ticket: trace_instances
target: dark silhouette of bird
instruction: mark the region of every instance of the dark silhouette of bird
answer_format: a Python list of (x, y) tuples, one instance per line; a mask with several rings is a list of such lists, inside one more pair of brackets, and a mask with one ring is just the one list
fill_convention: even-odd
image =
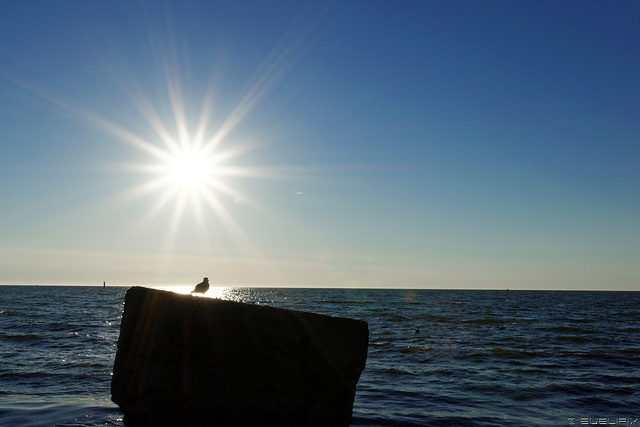
[(519, 323), (509, 323), (507, 324), (501, 325), (492, 327), (491, 329), (498, 328), (500, 330), (505, 330), (507, 326), (512, 325), (516, 325)]
[(209, 284), (209, 279), (205, 276), (203, 280), (201, 283), (197, 284), (195, 288), (191, 293), (191, 294), (198, 293), (202, 294), (206, 293), (209, 289), (210, 285)]

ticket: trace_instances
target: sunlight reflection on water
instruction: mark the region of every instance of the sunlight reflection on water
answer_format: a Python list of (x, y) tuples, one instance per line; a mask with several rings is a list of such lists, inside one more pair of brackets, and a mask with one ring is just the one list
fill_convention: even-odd
[[(219, 299), (228, 300), (239, 301), (238, 295), (234, 292), (235, 288), (227, 287), (210, 287), (208, 291), (204, 294), (196, 294), (193, 296), (198, 297), (215, 298)], [(163, 286), (151, 287), (154, 289), (163, 290), (177, 293), (182, 294), (190, 294), (194, 289), (196, 285), (174, 285), (170, 286)]]

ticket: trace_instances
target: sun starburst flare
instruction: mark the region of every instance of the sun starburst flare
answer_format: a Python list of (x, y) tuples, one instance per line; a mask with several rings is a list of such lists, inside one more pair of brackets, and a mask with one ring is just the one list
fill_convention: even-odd
[(241, 154), (251, 150), (238, 143), (227, 143), (230, 147), (223, 149), (219, 131), (203, 142), (201, 136), (190, 138), (187, 131), (183, 129), (181, 137), (173, 138), (167, 135), (166, 130), (157, 123), (153, 127), (158, 131), (158, 139), (165, 143), (159, 146), (149, 141), (131, 137), (129, 133), (126, 140), (151, 155), (146, 163), (127, 164), (126, 170), (147, 176), (142, 182), (120, 194), (121, 199), (141, 199), (154, 194), (158, 195), (134, 228), (140, 228), (151, 222), (166, 208), (172, 209), (171, 219), (167, 229), (167, 245), (171, 245), (187, 222), (185, 216), (190, 211), (202, 236), (208, 236), (211, 223), (215, 220), (220, 226), (215, 228), (231, 236), (234, 243), (242, 247), (244, 251), (256, 252), (243, 230), (228, 208), (236, 205), (238, 200), (242, 200), (245, 206), (253, 206), (252, 199), (227, 183), (229, 177), (238, 176), (264, 178), (269, 175), (263, 171), (233, 164), (233, 160)]
[[(109, 221), (117, 216), (114, 211), (136, 209), (125, 232), (127, 243), (149, 238), (158, 243), (160, 233), (165, 235), (164, 254), (172, 254), (179, 248), (173, 244), (180, 238), (184, 248), (193, 243), (204, 247), (215, 240), (221, 253), (233, 255), (233, 246), (249, 259), (261, 259), (259, 252), (246, 232), (246, 224), (239, 213), (247, 208), (256, 209), (268, 214), (268, 208), (254, 201), (250, 195), (243, 192), (243, 179), (300, 179), (309, 172), (304, 168), (256, 166), (254, 151), (271, 141), (265, 129), (255, 129), (248, 118), (292, 64), (303, 38), (292, 32), (272, 51), (233, 102), (226, 104), (230, 97), (216, 97), (216, 91), (222, 89), (213, 79), (197, 88), (197, 80), (187, 81), (192, 75), (167, 44), (159, 43), (153, 54), (158, 66), (152, 71), (165, 82), (159, 84), (157, 79), (140, 80), (125, 63), (106, 61), (107, 69), (123, 89), (123, 116), (113, 116), (26, 83), (18, 78), (13, 79), (17, 85), (54, 107), (57, 112), (83, 124), (100, 130), (133, 150), (129, 162), (118, 161), (111, 171), (120, 176), (131, 175), (133, 179), (115, 194), (94, 202), (102, 220)], [(250, 166), (242, 164), (248, 157)], [(187, 94), (182, 86), (191, 88)]]

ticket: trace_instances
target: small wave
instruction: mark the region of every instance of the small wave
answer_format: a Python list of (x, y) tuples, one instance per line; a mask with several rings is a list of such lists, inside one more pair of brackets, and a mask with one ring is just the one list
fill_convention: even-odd
[(636, 355), (640, 355), (640, 348), (623, 348), (615, 351), (615, 353), (628, 356)]
[(512, 323), (518, 323), (518, 321), (514, 319), (492, 318), (488, 317), (488, 318), (473, 319), (469, 319), (463, 320), (463, 323), (473, 324), (488, 325), (502, 325)]
[(11, 340), (20, 341), (39, 340), (43, 338), (44, 337), (40, 334), (30, 334), (10, 333), (0, 331), (0, 337), (5, 338)]
[(507, 357), (528, 358), (534, 358), (539, 356), (539, 353), (523, 349), (507, 348), (499, 347), (495, 347), (491, 349), (493, 354)]
[(36, 401), (34, 402), (22, 402), (0, 403), (0, 418), (2, 418), (3, 425), (12, 426), (27, 425), (35, 427), (42, 427), (55, 425), (56, 427), (105, 426), (122, 426), (122, 415), (117, 407), (111, 403), (92, 401)]
[(56, 377), (58, 374), (42, 371), (22, 372), (16, 371), (11, 372), (0, 373), (0, 377), (4, 382), (9, 383), (21, 380), (34, 378), (39, 379), (43, 379), (49, 377)]
[(538, 374), (547, 375), (555, 369), (553, 368), (546, 369), (540, 368), (513, 368), (513, 372), (519, 375), (540, 375)]
[(564, 332), (565, 333), (584, 333), (585, 329), (580, 327), (568, 326), (555, 326), (557, 327), (548, 328), (547, 330), (551, 332), (560, 333)]
[(443, 323), (457, 323), (457, 319), (442, 316), (432, 315), (426, 315), (421, 319), (426, 323), (436, 324)]
[(566, 341), (578, 343), (587, 343), (592, 342), (599, 341), (599, 339), (582, 336), (569, 335), (567, 336), (557, 336), (556, 339), (560, 341)]
[(382, 427), (391, 426), (398, 427), (396, 426), (409, 427), (424, 427), (425, 423), (416, 423), (408, 421), (401, 421), (396, 418), (389, 418), (371, 413), (364, 412), (361, 414), (354, 412), (354, 416), (353, 414), (350, 425), (354, 427), (359, 427), (364, 426), (368, 427), (373, 426), (378, 426)]
[(86, 369), (93, 368), (97, 369), (110, 368), (113, 366), (110, 364), (92, 362), (94, 363), (70, 363), (69, 366), (71, 368), (77, 368)]
[(399, 369), (392, 368), (389, 368), (381, 370), (382, 373), (392, 375), (414, 375), (414, 374), (408, 371), (403, 370)]
[(368, 305), (376, 303), (373, 301), (353, 301), (333, 300), (324, 300), (320, 302), (323, 304), (330, 304), (351, 305)]
[(434, 349), (432, 347), (428, 346), (407, 346), (399, 351), (402, 353), (409, 353), (426, 352), (431, 351)]

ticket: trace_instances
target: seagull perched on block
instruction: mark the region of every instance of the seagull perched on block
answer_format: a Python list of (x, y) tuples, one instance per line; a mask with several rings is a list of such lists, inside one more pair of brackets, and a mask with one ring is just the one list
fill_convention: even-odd
[(198, 293), (202, 294), (206, 293), (209, 289), (210, 285), (209, 284), (209, 279), (205, 276), (203, 280), (201, 283), (197, 284), (195, 288), (191, 293), (191, 294)]

